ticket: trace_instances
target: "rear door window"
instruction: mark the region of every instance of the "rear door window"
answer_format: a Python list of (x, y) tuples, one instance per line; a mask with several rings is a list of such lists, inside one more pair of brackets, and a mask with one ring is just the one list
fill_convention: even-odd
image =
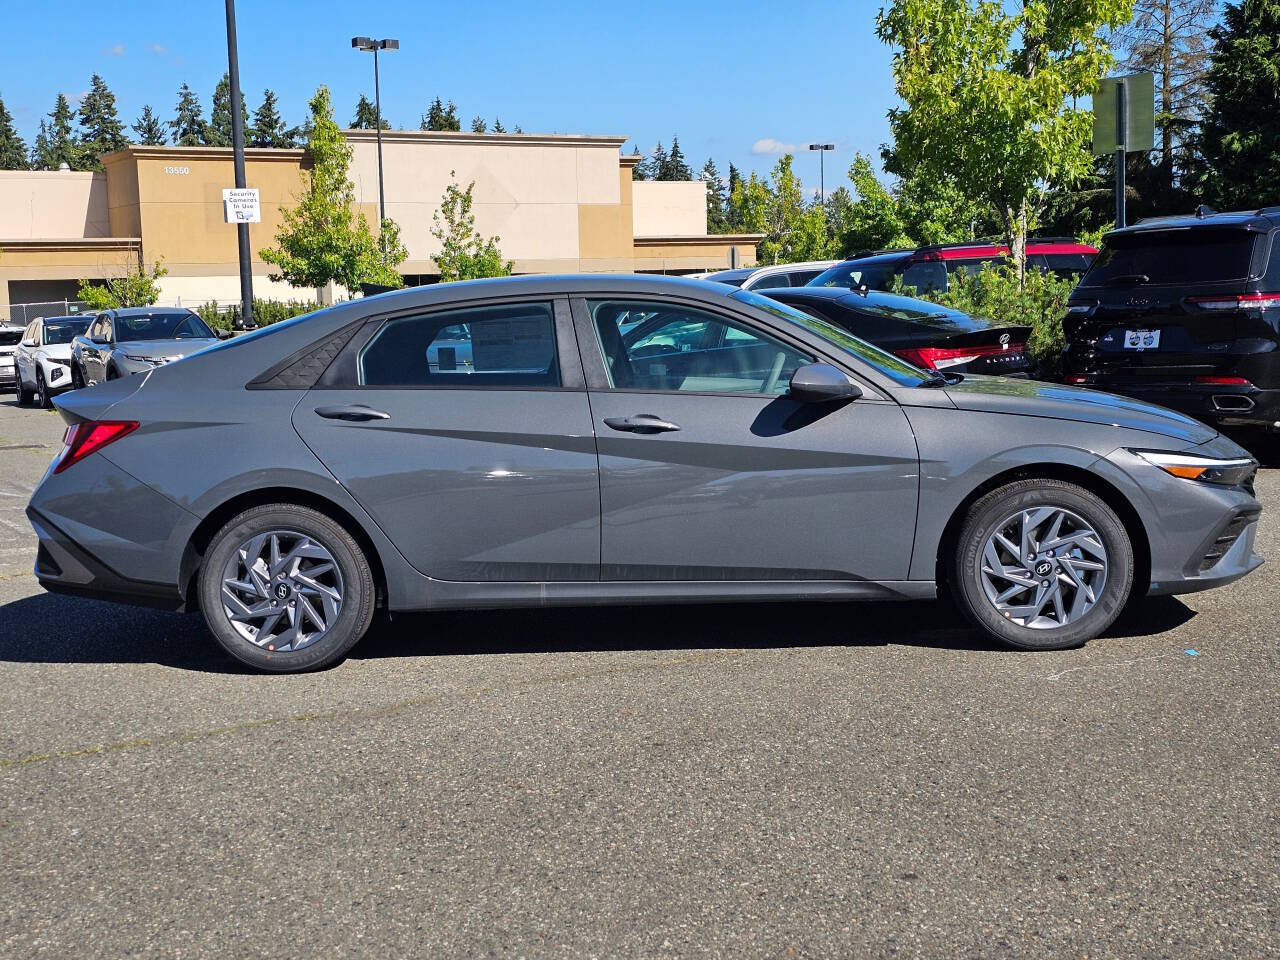
[(776, 289), (788, 287), (792, 285), (789, 275), (784, 273), (769, 275), (761, 278), (752, 285), (751, 289), (759, 290), (768, 289)]
[(918, 293), (937, 291), (946, 291), (948, 287), (948, 271), (945, 263), (938, 261), (925, 261), (911, 264), (903, 274), (902, 283), (904, 287), (913, 289)]
[(1093, 265), (1082, 282), (1082, 286), (1105, 286), (1111, 284), (1204, 284), (1243, 280), (1248, 277), (1257, 234), (1242, 230), (1184, 230), (1175, 232), (1160, 232), (1125, 234), (1108, 238)]
[(526, 303), (443, 311), (389, 320), (376, 332), (358, 356), (359, 384), (372, 387), (559, 387), (561, 383), (552, 303)]

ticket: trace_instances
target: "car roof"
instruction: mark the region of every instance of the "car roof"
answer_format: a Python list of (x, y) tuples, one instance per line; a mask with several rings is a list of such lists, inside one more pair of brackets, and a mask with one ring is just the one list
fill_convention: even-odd
[(72, 314), (68, 315), (39, 317), (34, 319), (43, 322), (52, 322), (68, 320), (81, 320), (88, 321), (93, 319), (93, 313), (86, 313), (82, 314)]
[(741, 279), (745, 279), (757, 272), (757, 268), (734, 268), (705, 274), (702, 279), (710, 281), (724, 281)]
[(1131, 235), (1162, 230), (1232, 228), (1249, 230), (1266, 231), (1280, 225), (1280, 207), (1262, 208), (1250, 211), (1217, 212), (1203, 206), (1193, 214), (1146, 218), (1132, 225), (1109, 232), (1106, 236)]
[(821, 261), (811, 261), (776, 264), (758, 267), (750, 272), (752, 276), (765, 276), (774, 274), (817, 269), (826, 269), (841, 262), (840, 260), (825, 260)]
[(112, 308), (104, 312), (120, 317), (149, 316), (157, 313), (170, 312), (195, 313), (188, 308), (184, 307), (175, 307), (154, 305), (147, 307), (130, 307)]

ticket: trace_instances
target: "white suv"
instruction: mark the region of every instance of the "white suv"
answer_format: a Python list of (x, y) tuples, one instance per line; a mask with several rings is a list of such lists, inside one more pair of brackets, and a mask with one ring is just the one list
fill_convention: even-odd
[(743, 289), (760, 291), (769, 289), (804, 286), (815, 277), (840, 261), (833, 260), (780, 264), (755, 268), (744, 268), (714, 272), (701, 275), (702, 279), (729, 284)]
[(20, 405), (26, 405), (34, 396), (39, 406), (47, 408), (53, 395), (67, 389), (72, 385), (71, 368), (71, 346), (73, 338), (86, 330), (93, 316), (87, 315), (39, 318), (31, 322), (24, 331), (16, 352), (17, 370), (16, 391)]

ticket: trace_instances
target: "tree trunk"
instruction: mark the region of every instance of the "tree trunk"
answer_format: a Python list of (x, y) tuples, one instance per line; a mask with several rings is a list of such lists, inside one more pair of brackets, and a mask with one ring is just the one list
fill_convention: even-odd
[(1020, 289), (1023, 285), (1026, 268), (1026, 256), (1028, 225), (1028, 207), (1027, 202), (1024, 198), (1015, 214), (1011, 210), (1010, 225), (1010, 256), (1013, 261)]

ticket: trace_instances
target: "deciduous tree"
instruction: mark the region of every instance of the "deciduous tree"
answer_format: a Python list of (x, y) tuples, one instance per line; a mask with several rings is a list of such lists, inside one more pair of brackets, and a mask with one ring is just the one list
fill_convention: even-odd
[(126, 263), (117, 275), (97, 283), (85, 279), (80, 282), (77, 296), (92, 310), (101, 310), (128, 307), (149, 306), (156, 303), (160, 296), (159, 279), (169, 273), (158, 260), (149, 269), (140, 263)]
[(1088, 96), (1114, 61), (1102, 31), (1121, 27), (1130, 20), (1133, 0), (1080, 0), (1070, 3), (1030, 0), (1011, 8), (992, 0), (896, 0), (877, 17), (877, 36), (895, 48), (893, 63), (895, 90), (904, 104), (889, 111), (894, 142), (885, 166), (890, 172), (953, 185), (964, 195), (992, 206), (1009, 238), (1017, 274), (1024, 275), (1027, 233), (1051, 185), (1074, 183), (1090, 170), (1091, 116), (1073, 105), (1077, 98)]
[[(435, 256), (441, 282), (511, 275), (513, 263), (503, 260), (500, 249), (500, 238), (496, 236), (485, 239), (475, 230), (475, 218), (472, 212), (474, 181), (461, 190), (455, 181), (447, 185), (439, 210), (433, 214), (432, 235), (441, 243), (441, 250)], [(457, 175), (451, 170), (451, 181)]]
[(312, 160), (311, 169), (302, 171), (306, 188), (295, 207), (281, 207), (282, 223), (276, 237), (276, 246), (260, 251), (260, 258), (278, 268), (271, 279), (284, 280), (294, 286), (320, 288), (333, 281), (353, 294), (365, 283), (399, 287), (404, 281), (395, 269), (407, 256), (396, 224), (389, 220), (382, 223), (380, 236), (375, 238), (364, 215), (354, 213), (355, 195), (348, 173), (353, 151), (334, 120), (329, 90), (322, 85), (310, 102), (311, 130), (308, 147)]

